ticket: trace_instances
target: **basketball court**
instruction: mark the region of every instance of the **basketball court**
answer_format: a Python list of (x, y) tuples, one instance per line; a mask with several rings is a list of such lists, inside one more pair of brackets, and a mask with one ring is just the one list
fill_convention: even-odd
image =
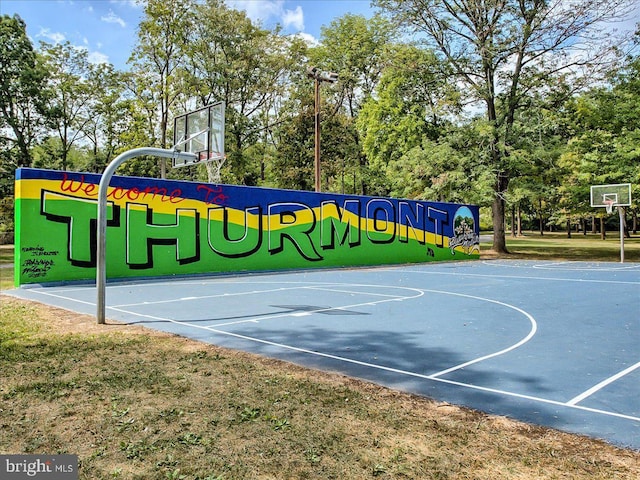
[[(196, 340), (288, 361), (316, 369), (339, 372), (393, 388), (515, 419), (603, 439), (617, 445), (640, 449), (640, 315), (640, 263), (615, 263), (516, 261), (497, 260), (422, 264), (371, 268), (316, 270), (178, 278), (140, 282), (108, 282), (106, 286), (106, 323), (117, 321), (178, 334)], [(5, 293), (87, 314), (96, 315), (96, 287), (92, 285), (56, 285), (16, 289)]]
[(247, 351), (317, 369), (339, 372), (393, 388), (515, 419), (606, 440), (616, 445), (640, 449), (640, 320), (640, 264), (624, 264), (623, 208), (631, 204), (630, 184), (596, 185), (591, 187), (591, 206), (611, 214), (616, 207), (620, 215), (621, 263), (506, 261), (437, 262), (385, 267), (302, 270), (280, 272), (188, 277), (142, 281), (108, 282), (106, 276), (107, 188), (118, 165), (140, 154), (172, 159), (174, 168), (205, 162), (210, 182), (218, 181), (224, 160), (224, 104), (218, 102), (175, 118), (173, 150), (142, 148), (123, 153), (109, 164), (101, 178), (98, 193), (96, 283), (23, 287), (6, 293), (97, 317), (97, 323), (121, 322), (169, 332), (220, 346)]

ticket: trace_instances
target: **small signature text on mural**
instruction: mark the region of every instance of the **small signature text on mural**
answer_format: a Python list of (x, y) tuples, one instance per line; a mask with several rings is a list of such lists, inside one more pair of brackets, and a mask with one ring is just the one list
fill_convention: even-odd
[(23, 247), (21, 250), (22, 254), (32, 258), (25, 258), (22, 262), (22, 274), (30, 278), (37, 278), (46, 276), (47, 272), (55, 265), (55, 257), (60, 253), (56, 250), (47, 250), (41, 246), (35, 246), (31, 247)]

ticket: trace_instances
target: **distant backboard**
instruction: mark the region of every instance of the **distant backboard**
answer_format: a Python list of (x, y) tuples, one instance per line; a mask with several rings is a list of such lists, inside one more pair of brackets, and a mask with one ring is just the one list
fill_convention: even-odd
[(202, 162), (223, 161), (225, 157), (224, 146), (225, 124), (225, 102), (218, 102), (176, 117), (174, 121), (174, 150), (193, 153), (197, 156), (194, 161), (177, 159), (172, 162), (174, 168), (190, 165)]
[(631, 184), (609, 184), (607, 185), (595, 185), (591, 186), (591, 207), (605, 207), (610, 209), (615, 206), (631, 206)]

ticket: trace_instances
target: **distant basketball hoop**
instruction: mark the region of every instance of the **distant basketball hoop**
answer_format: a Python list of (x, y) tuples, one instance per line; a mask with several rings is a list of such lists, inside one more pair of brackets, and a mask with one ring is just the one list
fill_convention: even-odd
[(620, 235), (620, 255), (621, 263), (624, 263), (624, 235), (625, 213), (624, 207), (631, 206), (631, 184), (608, 184), (604, 185), (592, 185), (590, 191), (590, 203), (592, 207), (601, 208), (605, 208), (606, 214), (611, 214), (616, 206), (618, 210), (620, 225), (619, 229)]
[(623, 207), (631, 205), (631, 184), (625, 184), (592, 185), (591, 190), (590, 203), (592, 207), (604, 207), (607, 211), (607, 213), (612, 213), (614, 207)]

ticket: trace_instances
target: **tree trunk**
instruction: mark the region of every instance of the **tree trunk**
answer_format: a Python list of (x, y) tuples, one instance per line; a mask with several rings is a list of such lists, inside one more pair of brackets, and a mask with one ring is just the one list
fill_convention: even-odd
[(542, 201), (540, 198), (539, 203), (539, 208), (538, 212), (539, 218), (539, 231), (541, 236), (545, 235), (544, 234), (544, 225), (542, 211)]
[(493, 238), (493, 250), (497, 253), (509, 253), (506, 247), (505, 228), (505, 207), (504, 192), (506, 192), (509, 180), (506, 174), (502, 173), (499, 173), (495, 187), (496, 187), (494, 199), (492, 207), (492, 216), (494, 233)]
[(493, 238), (493, 250), (498, 253), (507, 253), (504, 223), (504, 201), (500, 196), (496, 195), (492, 207), (492, 213), (494, 233)]
[(571, 222), (570, 217), (568, 217), (566, 223), (567, 234), (567, 238), (572, 238), (571, 227)]
[(516, 207), (514, 204), (511, 209), (511, 236), (515, 238), (517, 236), (516, 227)]
[(623, 209), (622, 219), (623, 223), (623, 228), (624, 236), (627, 238), (631, 238), (630, 231), (628, 227), (627, 216), (627, 208), (623, 207), (617, 207)]
[[(166, 115), (163, 111), (162, 115), (161, 126), (161, 148), (166, 148), (167, 122)], [(160, 158), (160, 179), (166, 179), (167, 163), (165, 158)]]
[(600, 224), (601, 240), (605, 240), (606, 239), (606, 235), (605, 226), (604, 216), (600, 216)]
[(520, 237), (522, 236), (522, 219), (521, 208), (519, 204), (518, 203), (517, 212), (517, 236)]

